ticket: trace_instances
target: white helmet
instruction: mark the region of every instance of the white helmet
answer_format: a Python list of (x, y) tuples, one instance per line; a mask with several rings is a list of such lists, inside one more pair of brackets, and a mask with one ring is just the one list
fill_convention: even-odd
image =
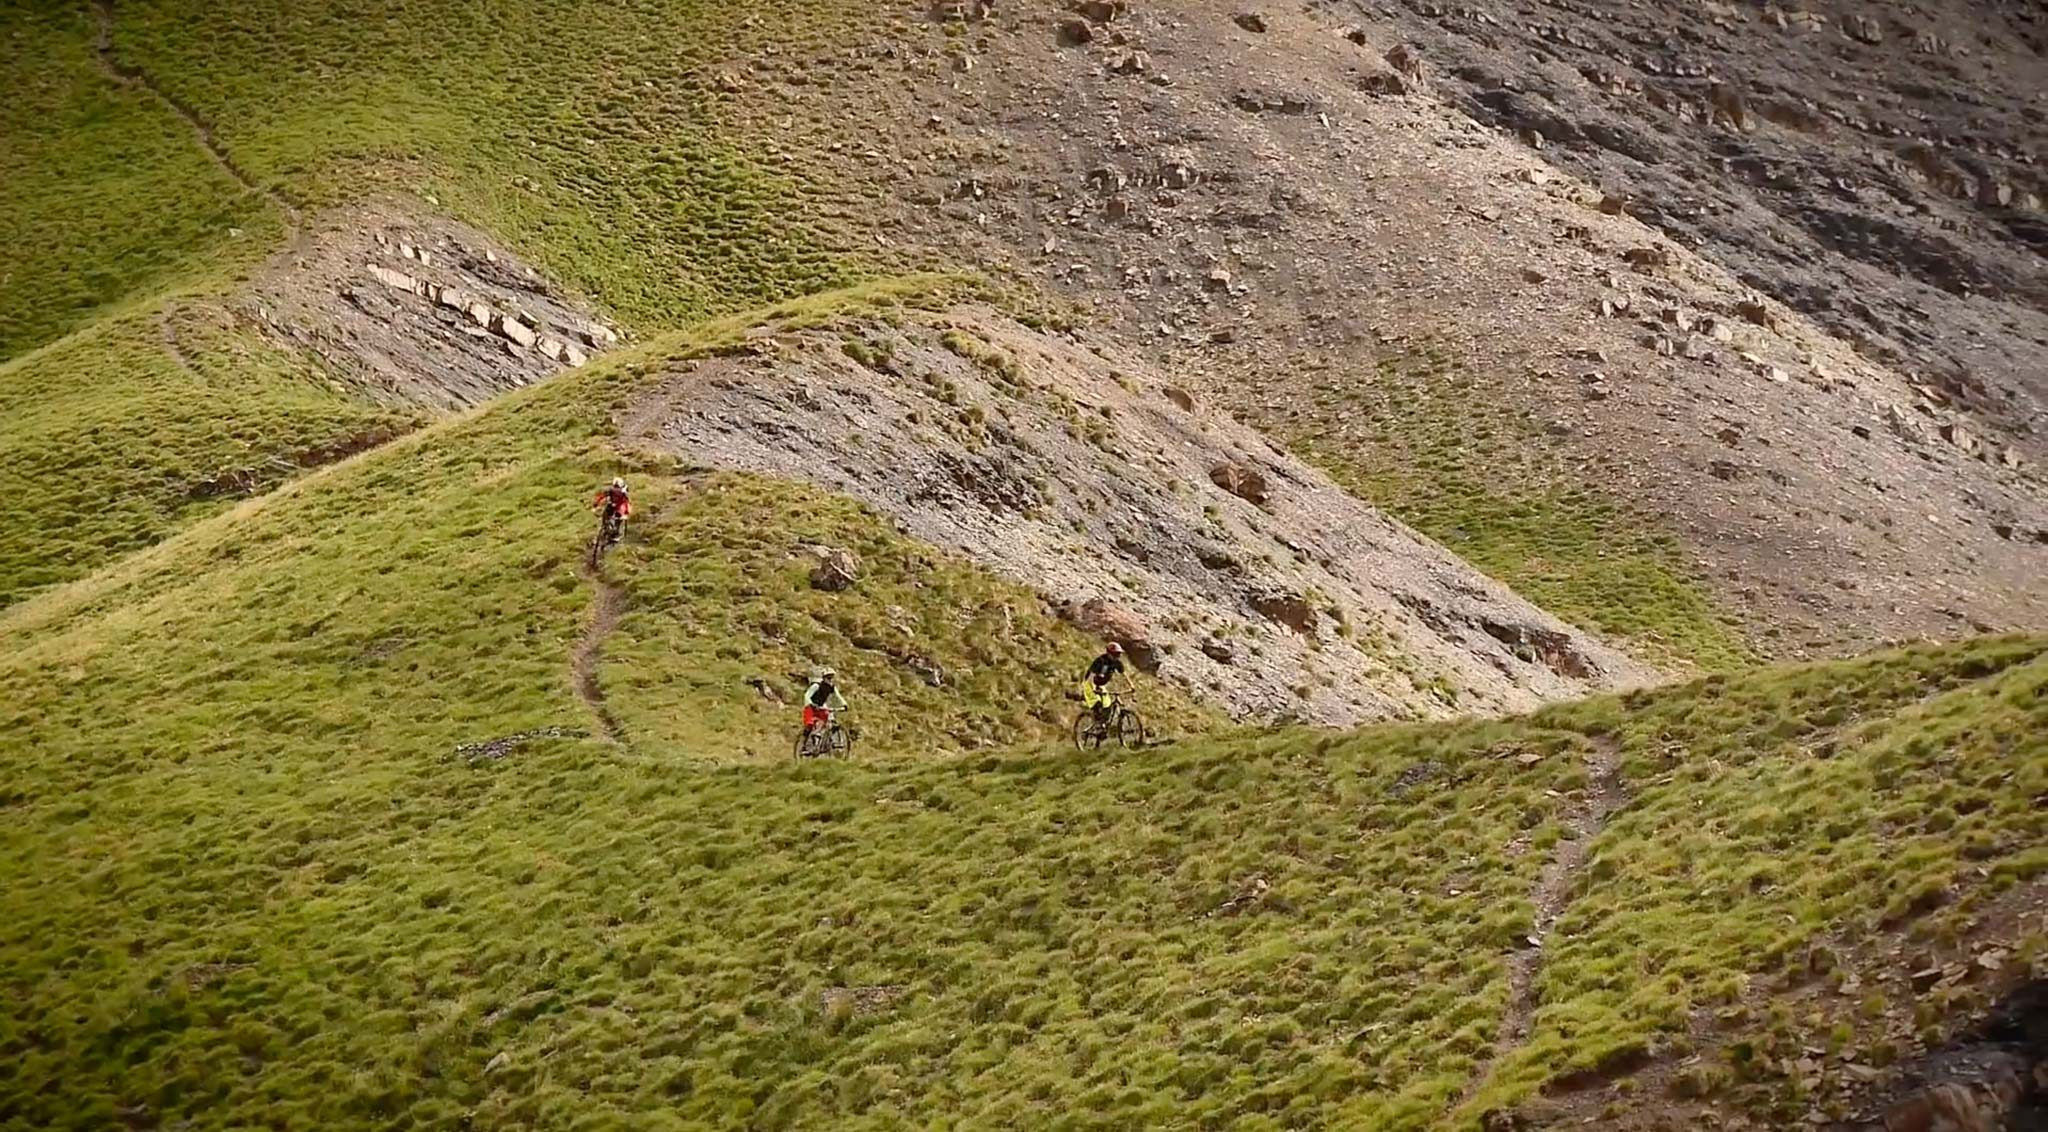
[(625, 491), (627, 486), (626, 483), (622, 477), (615, 477), (611, 483), (612, 490)]
[(818, 674), (821, 679), (830, 679), (836, 677), (836, 670), (830, 665), (819, 667)]

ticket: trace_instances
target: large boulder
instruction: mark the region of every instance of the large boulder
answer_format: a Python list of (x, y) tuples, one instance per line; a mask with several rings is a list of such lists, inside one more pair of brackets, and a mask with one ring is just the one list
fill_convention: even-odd
[(1070, 601), (1061, 607), (1061, 615), (1077, 628), (1106, 642), (1113, 641), (1123, 646), (1127, 656), (1137, 668), (1148, 673), (1157, 672), (1162, 662), (1162, 652), (1152, 640), (1149, 627), (1143, 618), (1130, 610), (1099, 597), (1077, 602)]

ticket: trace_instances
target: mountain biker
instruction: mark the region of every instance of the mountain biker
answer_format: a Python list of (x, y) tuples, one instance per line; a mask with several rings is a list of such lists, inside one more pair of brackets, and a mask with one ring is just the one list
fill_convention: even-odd
[[(1084, 675), (1081, 688), (1083, 702), (1093, 713), (1097, 721), (1105, 720), (1117, 692), (1131, 690), (1131, 683), (1123, 660), (1124, 648), (1119, 642), (1109, 641), (1103, 653), (1092, 661)], [(1123, 689), (1112, 689), (1111, 684), (1118, 677), (1124, 677)]]
[(802, 726), (806, 735), (830, 723), (833, 713), (847, 709), (847, 704), (836, 683), (836, 671), (830, 666), (820, 668), (806, 692), (802, 702)]
[(612, 531), (611, 539), (616, 542), (623, 537), (625, 522), (631, 513), (631, 503), (626, 483), (622, 477), (615, 477), (608, 486), (600, 490), (593, 499), (592, 506), (594, 510), (602, 510), (601, 521), (607, 531)]

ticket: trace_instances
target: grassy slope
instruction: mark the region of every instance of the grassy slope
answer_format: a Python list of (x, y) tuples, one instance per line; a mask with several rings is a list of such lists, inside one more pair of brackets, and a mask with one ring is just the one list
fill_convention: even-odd
[(771, 146), (735, 137), (720, 117), (710, 70), (737, 58), (766, 58), (808, 42), (832, 42), (875, 19), (872, 6), (855, 0), (782, 0), (738, 6), (707, 0), (519, 2), (476, 7), (441, 3), (288, 2), (254, 6), (170, 0), (120, 12), (114, 42), (121, 57), (146, 67), (165, 88), (216, 123), (219, 139), (258, 180), (312, 203), (330, 202), (391, 185), (433, 195), (454, 213), (533, 255), (555, 277), (644, 330), (826, 289), (852, 278), (853, 268), (836, 250), (851, 242), (829, 222), (842, 200), (817, 170), (781, 169)]
[[(1987, 893), (2042, 871), (2046, 641), (1988, 642), (1723, 679), (1506, 722), (1202, 739), (1138, 757), (1078, 757), (1053, 746), (934, 759), (918, 756), (1055, 735), (1066, 674), (1087, 648), (1016, 590), (894, 538), (852, 506), (791, 487), (635, 463), (651, 512), (610, 568), (630, 603), (600, 670), (627, 742), (553, 739), (471, 766), (452, 747), (537, 726), (590, 727), (566, 661), (594, 594), (574, 570), (584, 488), (618, 463), (591, 403), (622, 396), (632, 378), (611, 366), (501, 404), (212, 519), (99, 575), (0, 612), (0, 993), (0, 1124), (102, 1128), (124, 1118), (359, 1127), (417, 1124), (700, 1126), (1225, 1123), (1427, 1128), (1470, 1086), (1466, 1117), (1641, 1045), (1671, 1046), (1688, 1006), (1727, 1001), (1743, 975), (1799, 963), (1810, 940), (1949, 897), (1919, 930), (1950, 934)], [(116, 46), (205, 113), (257, 177), (312, 202), (392, 184), (434, 192), (459, 214), (534, 250), (553, 272), (644, 326), (828, 285), (854, 270), (831, 252), (834, 197), (724, 140), (691, 68), (760, 37), (829, 36), (864, 6), (782, 3), (740, 24), (710, 4), (461, 7), (165, 4), (123, 9)], [(12, 264), (0, 357), (82, 325), (88, 306), (226, 278), (188, 267), (251, 202), (175, 142), (181, 123), (91, 77), (83, 17), (29, 17), (16, 5), (6, 21), (59, 48), (10, 58), (76, 105), (76, 153), (17, 113), (0, 141), (86, 188), (75, 209), (39, 179), (0, 210), (26, 241), (77, 252)], [(1439, 427), (1391, 473), (1318, 449), (1359, 488), (1560, 612), (1711, 667), (1742, 655), (1668, 551), (1596, 503), (1498, 475)], [(199, 339), (192, 375), (151, 349), (154, 320), (113, 321), (0, 372), (0, 403), (51, 428), (49, 390), (105, 368), (120, 395), (53, 449), (25, 427), (11, 442), (94, 486), (147, 453), (134, 493), (242, 462), (294, 428), (300, 445), (376, 423), (310, 385), (293, 360)], [(1507, 1000), (1506, 956), (1531, 919), (1526, 896), (1587, 782), (1584, 758), (1612, 746), (1634, 799), (1594, 847), (1592, 870), (1548, 948), (1532, 1039), (1478, 1079)], [(821, 656), (850, 672), (868, 737), (861, 765), (794, 766), (780, 758), (789, 717), (746, 685)], [(66, 534), (68, 570), (207, 511), (168, 495)], [(858, 546), (870, 577), (836, 599), (803, 586), (804, 541)], [(877, 1014), (820, 1003), (834, 985), (902, 986), (904, 998)], [(956, 686), (932, 691), (893, 652), (903, 621)], [(124, 251), (106, 201), (163, 204)], [(213, 382), (240, 383), (232, 417), (180, 417)], [(62, 577), (14, 546), (10, 577)], [(145, 426), (116, 411), (130, 397), (161, 398)]]
[(188, 126), (151, 95), (121, 86), (98, 71), (93, 58), (94, 25), (85, 4), (59, 6), (27, 0), (0, 0), (0, 26), (8, 44), (0, 59), (0, 177), (0, 248), (0, 361), (5, 361), (91, 322), (107, 307), (264, 251), (281, 229), (261, 197), (246, 193), (205, 155)]
[[(629, 742), (545, 741), (478, 765), (452, 755), (454, 743), (590, 718), (570, 690), (565, 657), (593, 595), (574, 570), (581, 489), (612, 466), (600, 411), (634, 381), (618, 367), (522, 394), (201, 526), (114, 572), (26, 604), (0, 618), (0, 755), (8, 766), (0, 906), (1, 1053), (13, 1066), (0, 1118), (22, 1127), (104, 1127), (124, 1111), (218, 1127), (258, 1123), (546, 1125), (889, 1127), (952, 1116), (978, 1124), (1432, 1126), (1485, 1062), (1507, 995), (1504, 959), (1532, 918), (1527, 897), (1602, 744), (1618, 751), (1633, 800), (1595, 847), (1590, 878), (1551, 945), (1533, 1039), (1481, 1086), (1479, 1104), (1511, 1102), (1548, 1077), (1663, 1037), (1688, 1006), (1727, 998), (1745, 971), (1777, 969), (1820, 933), (1902, 911), (1932, 884), (1953, 886), (1946, 918), (2045, 866), (2043, 818), (2026, 804), (2048, 784), (2047, 641), (1994, 641), (1731, 678), (1502, 722), (1207, 739), (1137, 756), (1077, 756), (1059, 748), (921, 760), (930, 738), (1052, 735), (1062, 673), (1085, 653), (1020, 594), (956, 565), (927, 563), (846, 505), (736, 477), (693, 478), (642, 465), (652, 513), (613, 571), (633, 602), (603, 675)], [(739, 680), (821, 654), (851, 671), (876, 743), (860, 765), (794, 765), (768, 746), (789, 723)], [(887, 634), (891, 604), (924, 592), (922, 645), (964, 682), (941, 698), (857, 637)], [(871, 581), (837, 599), (805, 592), (797, 544), (813, 537), (861, 544)], [(833, 986), (901, 987), (902, 999), (875, 1013), (820, 998)], [(945, 610), (1014, 609), (1011, 633)], [(787, 650), (753, 648), (772, 608)]]
[(1754, 655), (1685, 562), (1675, 540), (1652, 520), (1620, 507), (1579, 472), (1559, 466), (1529, 422), (1475, 411), (1476, 387), (1449, 362), (1426, 351), (1413, 357), (1389, 360), (1351, 382), (1324, 382), (1313, 415), (1276, 422), (1277, 430), (1348, 489), (1396, 516), (1555, 614), (1601, 633), (1654, 662), (1692, 669), (1728, 670), (1754, 660)]
[[(120, 5), (113, 51), (214, 125), (215, 139), (264, 186), (315, 205), (396, 187), (433, 195), (454, 213), (528, 249), (560, 279), (646, 330), (827, 288), (854, 274), (828, 229), (838, 201), (814, 181), (785, 174), (727, 134), (696, 71), (771, 40), (832, 35), (864, 7), (821, 0), (746, 8), (680, 1), (634, 7), (602, 3), (466, 7), (437, 4)], [(96, 67), (89, 7), (10, 4), (0, 11), (11, 48), (0, 72), (14, 98), (0, 110), (0, 242), (17, 252), (0, 265), (1, 461), (12, 506), (0, 531), (0, 606), (155, 540), (210, 510), (182, 489), (216, 472), (334, 450), (342, 440), (396, 428), (396, 417), (326, 392), (310, 365), (265, 351), (232, 333), (181, 336), (191, 368), (180, 367), (148, 326), (168, 294), (214, 294), (276, 246), (284, 218), (210, 162), (190, 127), (153, 95), (115, 83)]]
[[(1795, 983), (1827, 967), (1814, 956), (1901, 926), (1924, 946), (1955, 942), (1990, 896), (2048, 871), (2048, 711), (2048, 639), (2005, 639), (1881, 654), (1851, 662), (1716, 676), (1673, 691), (1563, 705), (1536, 717), (1544, 725), (1604, 736), (1617, 743), (1630, 800), (1596, 843), (1547, 952), (1532, 1040), (1499, 1068), (1473, 1107), (1518, 1098), (1563, 1072), (1601, 1067), (1641, 1050), (1685, 1052), (1688, 1010), (1742, 1003), (1752, 975), (1762, 987)], [(1897, 1052), (1877, 1026), (1857, 1030), (1796, 1034), (1790, 1048), (1819, 1046), (1869, 1065), (1886, 1065)], [(1929, 1039), (1948, 1018), (1987, 1006), (1976, 991), (1919, 1002)], [(1887, 1006), (1878, 993), (1863, 1003), (1873, 1017)]]
[[(314, 363), (271, 348), (254, 335), (188, 314), (130, 314), (106, 321), (0, 368), (0, 608), (46, 586), (79, 577), (113, 557), (155, 542), (194, 519), (221, 510), (231, 498), (272, 487), (302, 466), (311, 466), (414, 427), (415, 416), (377, 408), (329, 388)], [(165, 333), (175, 333), (190, 364), (182, 364), (165, 345)]]

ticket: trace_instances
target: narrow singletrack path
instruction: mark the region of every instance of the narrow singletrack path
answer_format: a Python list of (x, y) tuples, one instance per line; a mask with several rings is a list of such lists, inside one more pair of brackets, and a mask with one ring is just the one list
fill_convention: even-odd
[(597, 720), (600, 735), (609, 742), (617, 743), (622, 740), (623, 731), (607, 706), (599, 675), (604, 640), (618, 624), (626, 605), (624, 589), (604, 579), (601, 562), (594, 569), (586, 562), (581, 571), (595, 589), (589, 617), (570, 654), (570, 666), (574, 686)]
[(1564, 817), (1569, 834), (1557, 845), (1539, 876), (1531, 897), (1537, 909), (1528, 942), (1508, 956), (1508, 1000), (1492, 1050), (1484, 1062), (1476, 1068), (1453, 1110), (1464, 1107), (1492, 1076), (1494, 1069), (1526, 1041), (1541, 997), (1536, 987), (1550, 932), (1570, 902), (1574, 880), (1612, 815), (1630, 800), (1620, 780), (1620, 753), (1611, 740), (1596, 739), (1591, 757), (1592, 787), (1584, 802)]
[(167, 91), (142, 68), (121, 62), (113, 50), (114, 0), (94, 0), (93, 7), (97, 22), (95, 53), (101, 69), (117, 83), (149, 92), (188, 124), (201, 147), (216, 165), (248, 192), (262, 196), (279, 209), (284, 218), (290, 239), (296, 241), (300, 230), (300, 213), (296, 206), (279, 191), (259, 185), (217, 141), (212, 125), (191, 107)]
[(184, 353), (173, 321), (177, 312), (176, 300), (166, 303), (158, 313), (157, 318), (160, 337), (167, 352), (178, 365), (189, 373), (196, 373), (188, 356)]

